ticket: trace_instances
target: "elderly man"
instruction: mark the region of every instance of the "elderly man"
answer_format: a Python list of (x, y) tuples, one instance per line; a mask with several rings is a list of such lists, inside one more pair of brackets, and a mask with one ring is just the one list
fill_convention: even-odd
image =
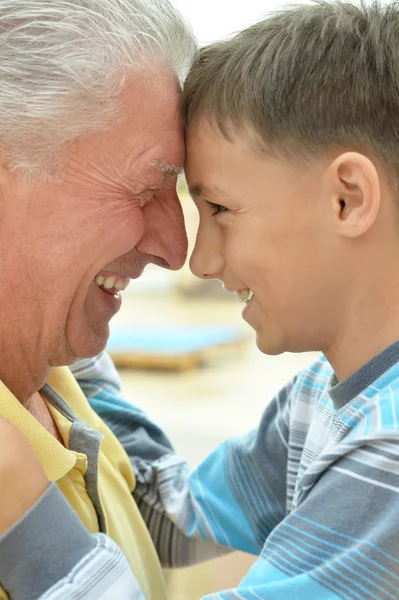
[[(253, 553), (257, 560), (236, 588), (210, 594), (202, 600), (397, 600), (399, 573), (399, 326), (397, 257), (399, 250), (397, 224), (399, 139), (396, 125), (399, 106), (398, 82), (399, 12), (398, 3), (352, 3), (333, 0), (295, 6), (281, 11), (228, 40), (203, 48), (185, 83), (187, 142), (186, 177), (201, 218), (190, 267), (204, 279), (215, 277), (247, 303), (242, 316), (256, 330), (258, 347), (267, 354), (319, 350), (325, 353), (287, 383), (267, 405), (258, 428), (248, 434), (223, 442), (189, 475), (186, 464), (174, 454), (164, 435), (136, 408), (121, 398), (117, 376), (106, 355), (75, 364), (74, 371), (92, 407), (119, 439), (129, 458), (137, 482), (133, 493), (163, 564), (178, 565), (209, 555), (216, 544)], [(110, 566), (99, 556), (99, 581)], [(122, 586), (119, 598), (129, 597), (133, 584)]]
[[(120, 443), (89, 406), (66, 365), (101, 352), (107, 342), (109, 321), (121, 306), (120, 291), (151, 262), (169, 269), (180, 269), (186, 257), (186, 236), (181, 208), (176, 193), (176, 177), (184, 161), (184, 148), (179, 105), (181, 81), (197, 50), (192, 34), (166, 0), (2, 0), (0, 7), (0, 237), (2, 245), (2, 322), (0, 326), (0, 599), (18, 600), (40, 598), (118, 598), (123, 580), (130, 594), (122, 597), (163, 600), (165, 593), (158, 557), (132, 495), (135, 484), (129, 461)], [(96, 566), (103, 565), (97, 580)]]

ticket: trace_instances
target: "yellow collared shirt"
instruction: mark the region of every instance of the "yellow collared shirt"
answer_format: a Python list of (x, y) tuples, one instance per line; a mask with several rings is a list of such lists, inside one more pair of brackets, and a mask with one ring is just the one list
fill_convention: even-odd
[[(124, 552), (146, 600), (166, 600), (165, 585), (157, 554), (147, 529), (132, 495), (135, 485), (135, 481), (128, 457), (115, 436), (91, 408), (72, 374), (68, 368), (53, 368), (47, 383), (60, 398), (60, 405), (45, 400), (64, 441), (65, 448), (31, 415), (0, 381), (0, 416), (5, 417), (19, 428), (30, 443), (50, 481), (55, 481), (68, 502), (91, 533), (97, 533), (101, 530), (112, 538)], [(97, 444), (97, 453), (92, 451), (96, 445), (91, 443), (91, 451), (85, 453), (85, 436), (90, 444), (90, 436)], [(70, 441), (82, 440), (82, 448), (75, 447), (72, 451)], [(7, 600), (8, 596), (0, 585), (0, 600)], [(70, 413), (61, 409), (63, 400)]]

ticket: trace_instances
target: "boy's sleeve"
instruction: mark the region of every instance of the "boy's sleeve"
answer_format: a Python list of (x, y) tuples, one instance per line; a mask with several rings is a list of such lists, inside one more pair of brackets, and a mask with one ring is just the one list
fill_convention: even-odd
[(55, 483), (52, 483), (35, 505), (8, 531), (0, 537), (0, 598), (4, 598), (3, 587), (9, 600), (77, 600), (81, 598), (88, 600), (114, 600), (119, 597), (125, 600), (144, 600), (139, 587), (123, 554), (111, 539), (101, 534), (93, 535), (88, 532), (65, 500)]
[(93, 408), (117, 437), (129, 456), (137, 484), (134, 495), (164, 566), (182, 566), (214, 557), (230, 549), (237, 549), (256, 554), (260, 554), (265, 539), (285, 516), (285, 508), (290, 397), (295, 383), (295, 379), (268, 405), (259, 428), (248, 435), (223, 443), (190, 475), (185, 461), (175, 455), (169, 441), (160, 429), (148, 420), (144, 413), (121, 397), (118, 374), (108, 356), (104, 354), (95, 359), (82, 361), (73, 368), (73, 372)]
[[(103, 381), (86, 383), (89, 397), (91, 387), (93, 407), (116, 433), (129, 454), (138, 482), (136, 497), (158, 548), (168, 558), (165, 546), (173, 546), (175, 527), (187, 537), (196, 538), (258, 554), (258, 559), (237, 588), (207, 596), (202, 600), (310, 600), (394, 600), (399, 598), (399, 545), (397, 539), (399, 528), (399, 440), (397, 430), (387, 431), (345, 439), (318, 458), (301, 476), (297, 508), (288, 514), (285, 507), (287, 479), (297, 476), (287, 472), (290, 404), (294, 400), (299, 377), (288, 385), (267, 407), (258, 430), (246, 436), (228, 441), (217, 448), (190, 476), (183, 461), (174, 455), (162, 433), (147, 422), (144, 415), (125, 401)], [(140, 441), (148, 440), (147, 450), (141, 451)], [(184, 558), (176, 553), (176, 562)], [(291, 444), (290, 452), (296, 452), (295, 446)]]
[(202, 600), (244, 600), (263, 599), (284, 600), (394, 600), (399, 598), (399, 445), (396, 432), (392, 432), (392, 438), (365, 440), (361, 443), (346, 444), (334, 449), (334, 455), (322, 457), (330, 464), (297, 509), (287, 516), (267, 538), (259, 558), (237, 588), (207, 596)]

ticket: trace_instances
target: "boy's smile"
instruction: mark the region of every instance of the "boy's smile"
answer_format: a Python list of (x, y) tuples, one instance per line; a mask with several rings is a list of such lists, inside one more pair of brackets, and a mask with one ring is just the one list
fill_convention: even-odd
[(236, 138), (229, 142), (203, 119), (199, 119), (188, 131), (186, 174), (191, 193), (200, 213), (200, 222), (196, 245), (191, 260), (191, 268), (197, 276), (221, 279), (226, 289), (237, 292), (240, 299), (249, 301), (243, 311), (243, 318), (256, 330), (258, 347), (266, 353), (275, 354), (286, 350), (299, 351), (318, 349), (334, 323), (333, 307), (339, 304), (340, 289), (331, 277), (331, 269), (340, 269), (340, 244), (332, 223), (327, 181), (324, 175), (326, 163), (319, 160), (316, 164), (299, 167), (256, 153), (247, 142)]
[[(199, 211), (200, 219), (196, 242), (190, 263), (193, 273), (199, 277), (220, 279), (226, 289), (238, 293), (241, 300), (250, 300), (243, 311), (243, 318), (256, 330), (258, 347), (266, 354), (278, 354), (284, 352), (323, 351), (338, 376), (344, 378), (398, 337), (384, 317), (397, 297), (396, 257), (399, 251), (399, 237), (397, 233), (397, 208), (384, 173), (378, 164), (364, 154), (338, 148), (304, 159), (298, 152), (289, 159), (257, 149), (255, 136), (245, 131), (231, 132), (227, 140), (211, 120), (199, 115), (190, 125), (187, 132), (186, 176), (190, 191)], [(378, 342), (371, 335), (378, 330)], [(382, 295), (383, 289), (392, 291)]]

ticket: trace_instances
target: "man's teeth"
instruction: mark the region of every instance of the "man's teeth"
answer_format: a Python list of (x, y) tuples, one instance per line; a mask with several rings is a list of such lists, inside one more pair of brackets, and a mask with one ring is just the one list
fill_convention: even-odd
[(236, 294), (240, 302), (247, 302), (252, 298), (253, 294), (253, 293), (250, 289), (246, 288), (237, 291)]
[(113, 288), (118, 291), (122, 291), (126, 289), (130, 282), (129, 278), (122, 278), (115, 276), (111, 276), (105, 277), (99, 274), (95, 278), (95, 282), (98, 286), (108, 290), (113, 289)]

